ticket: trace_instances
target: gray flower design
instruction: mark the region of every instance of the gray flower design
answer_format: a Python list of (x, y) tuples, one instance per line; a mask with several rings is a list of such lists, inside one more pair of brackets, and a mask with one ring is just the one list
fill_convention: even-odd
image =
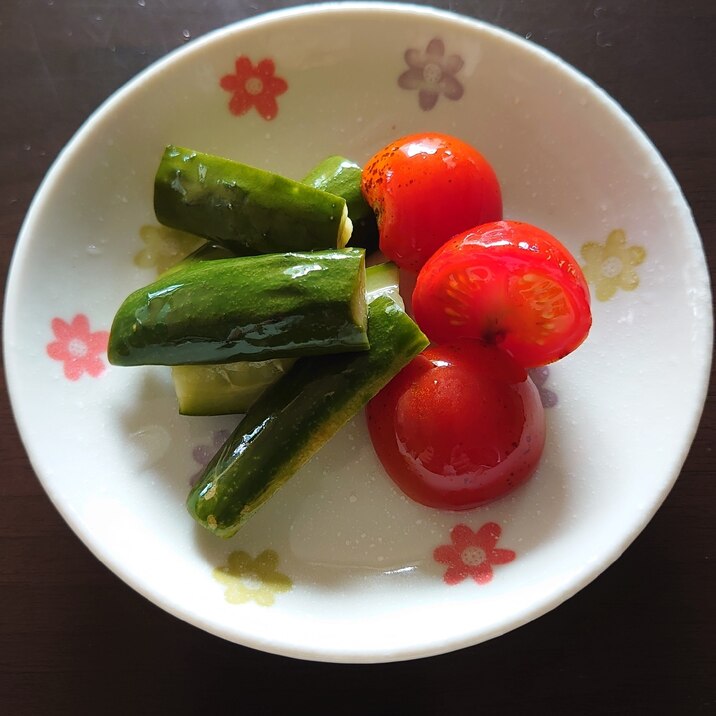
[(204, 470), (214, 455), (229, 437), (229, 430), (212, 431), (211, 440), (211, 444), (200, 444), (193, 447), (192, 456), (195, 462), (200, 465), (200, 469), (191, 476), (189, 485), (193, 486), (203, 474)]
[(556, 406), (558, 402), (558, 395), (553, 391), (545, 386), (550, 374), (550, 369), (545, 366), (534, 368), (529, 371), (530, 377), (535, 384), (537, 388), (544, 408), (551, 408)]
[(419, 106), (425, 111), (431, 110), (436, 104), (441, 94), (451, 100), (458, 100), (463, 96), (464, 90), (463, 85), (454, 77), (464, 65), (462, 57), (456, 54), (445, 56), (445, 47), (443, 41), (437, 37), (430, 40), (424, 51), (413, 48), (406, 49), (404, 57), (409, 69), (401, 74), (398, 80), (398, 84), (401, 88), (409, 90), (418, 90)]

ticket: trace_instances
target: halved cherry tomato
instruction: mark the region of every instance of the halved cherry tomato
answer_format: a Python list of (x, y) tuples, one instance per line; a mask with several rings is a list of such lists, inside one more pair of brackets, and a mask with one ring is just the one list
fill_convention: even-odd
[(425, 265), (418, 276), (412, 299), (412, 309), (417, 323), (431, 340), (440, 343), (462, 338), (478, 339), (495, 344), (509, 353), (525, 368), (545, 365), (563, 357), (579, 346), (587, 336), (591, 323), (589, 291), (581, 269), (571, 254), (555, 237), (532, 225), (511, 221), (500, 221), (476, 227), (451, 239)]
[(502, 200), (499, 184), (494, 171), (485, 158), (471, 146), (451, 136), (435, 133), (426, 133), (406, 136), (393, 142), (373, 156), (363, 169), (362, 189), (366, 199), (376, 213), (380, 235), (380, 248), (384, 254), (402, 268), (417, 272), (429, 257), (452, 236), (477, 224), (499, 220), (502, 216)]
[(472, 508), (500, 497), (524, 483), (534, 472), (542, 454), (545, 438), (544, 412), (537, 389), (523, 368), (502, 350), (475, 341), (461, 341), (451, 345), (431, 346), (411, 362), (367, 405), (367, 421), (374, 448), (385, 469), (401, 490), (415, 501), (431, 507), (459, 510)]

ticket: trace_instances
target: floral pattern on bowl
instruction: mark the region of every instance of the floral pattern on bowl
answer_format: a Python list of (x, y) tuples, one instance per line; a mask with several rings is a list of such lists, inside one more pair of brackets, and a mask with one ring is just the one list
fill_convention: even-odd
[(275, 75), (275, 62), (269, 58), (264, 58), (254, 66), (248, 57), (243, 55), (235, 60), (235, 70), (233, 74), (227, 74), (221, 77), (220, 82), (221, 88), (232, 94), (229, 104), (229, 108), (232, 114), (239, 116), (245, 115), (254, 107), (262, 118), (269, 121), (274, 119), (278, 113), (278, 105), (276, 97), (288, 91), (288, 84), (285, 79)]
[(464, 524), (459, 524), (452, 528), (450, 535), (452, 544), (441, 545), (434, 550), (433, 557), (439, 563), (448, 565), (443, 577), (446, 584), (455, 585), (469, 578), (473, 579), (477, 584), (485, 584), (493, 580), (493, 566), (506, 564), (516, 559), (516, 553), (508, 549), (497, 548), (496, 545), (501, 535), (502, 529), (497, 523), (489, 522), (476, 531)]
[(229, 436), (229, 430), (213, 431), (210, 444), (203, 443), (195, 446), (192, 451), (192, 455), (194, 462), (200, 465), (200, 469), (194, 473), (190, 479), (189, 483), (192, 487), (198, 481), (207, 465), (218, 450), (226, 441)]
[(639, 286), (640, 280), (639, 276), (635, 269), (645, 261), (647, 251), (641, 246), (628, 244), (625, 232), (619, 228), (611, 231), (604, 243), (589, 242), (582, 245), (581, 254), (587, 263), (582, 267), (588, 283), (595, 287), (596, 298), (600, 301), (606, 301), (614, 297), (618, 290), (633, 291)]
[(433, 109), (441, 96), (454, 101), (461, 99), (464, 93), (464, 87), (457, 77), (464, 64), (463, 58), (456, 54), (445, 55), (445, 45), (442, 39), (438, 37), (433, 37), (423, 51), (417, 48), (408, 48), (404, 54), (404, 59), (409, 68), (400, 75), (397, 81), (402, 90), (418, 90), (418, 102), (421, 109), (427, 111)]
[[(605, 569), (636, 536), (678, 476), (678, 461), (664, 459), (686, 453), (708, 374), (711, 305), (699, 236), (668, 167), (621, 110), (575, 72), (535, 46), (491, 27), (412, 7), (387, 9), (379, 22), (368, 6), (329, 4), (225, 28), (144, 73), (98, 110), (49, 172), (20, 235), (7, 289), (5, 367), (16, 420), (38, 476), (80, 538), (129, 585), (182, 618), (239, 644), (301, 658), (364, 662), (428, 656), (482, 641), (550, 610)], [(619, 299), (625, 311), (600, 314), (601, 345), (589, 344), (566, 368), (531, 371), (545, 407), (562, 404), (550, 417), (551, 448), (540, 474), (508, 499), (465, 514), (424, 510), (393, 492), (370, 448), (361, 420), (346, 426), (227, 545), (192, 524), (182, 505), (188, 479), (223, 441), (225, 420), (178, 417), (168, 372), (162, 368), (106, 369), (107, 324), (126, 290), (181, 259), (193, 246), (164, 227), (143, 225), (138, 244), (135, 229), (150, 219), (154, 159), (179, 133), (206, 149), (299, 176), (327, 152), (346, 150), (367, 157), (400, 131), (423, 127), (431, 110), (438, 125), (497, 156), (513, 214), (526, 217), (551, 205), (554, 230), (568, 227), (591, 239), (580, 252), (596, 302)], [(632, 245), (621, 228), (604, 237), (602, 200), (646, 246)], [(686, 379), (647, 391), (663, 378), (666, 358), (679, 363)], [(540, 137), (559, 137), (560, 149), (543, 162), (545, 145), (534, 141), (535, 117), (540, 117)], [(539, 197), (524, 189), (527, 164), (543, 172)], [(325, 28), (345, 29), (350, 23), (347, 43), (325, 48)], [(532, 580), (528, 616), (508, 597)], [(145, 437), (132, 428), (139, 412), (142, 425), (159, 425), (167, 432)], [(467, 71), (467, 48), (479, 47), (480, 72)], [(476, 623), (473, 594), (491, 605)], [(225, 602), (274, 608), (242, 613)], [(664, 291), (634, 290), (649, 277)], [(155, 570), (169, 554), (177, 565), (169, 572)], [(447, 630), (423, 630), (426, 621), (445, 621)], [(684, 211), (662, 212), (665, 196)], [(99, 235), (110, 249), (88, 252)], [(375, 53), (354, 38), (375, 37)], [(346, 523), (367, 542), (345, 538)], [(641, 185), (647, 168), (657, 192)], [(394, 619), (394, 605), (406, 602), (400, 619)], [(636, 367), (640, 381), (622, 380)], [(604, 530), (604, 510), (610, 510), (610, 530)], [(317, 113), (316, 98), (331, 109)]]
[(555, 407), (559, 402), (557, 394), (551, 389), (545, 386), (550, 377), (551, 371), (547, 365), (529, 370), (529, 376), (535, 384), (538, 390), (543, 407), (547, 409)]
[(284, 574), (278, 571), (279, 557), (275, 551), (270, 549), (262, 551), (254, 560), (246, 551), (234, 551), (229, 554), (226, 565), (215, 568), (213, 572), (214, 578), (226, 587), (225, 592), (225, 600), (232, 604), (244, 604), (252, 601), (261, 606), (269, 606), (273, 605), (278, 594), (290, 591), (293, 586), (292, 580)]
[(58, 317), (52, 319), (51, 326), (55, 339), (46, 346), (47, 355), (53, 360), (62, 362), (64, 376), (71, 381), (78, 381), (85, 373), (92, 377), (97, 377), (105, 371), (106, 367), (103, 357), (106, 353), (109, 335), (107, 330), (91, 331), (88, 317), (84, 314), (77, 314), (68, 322)]

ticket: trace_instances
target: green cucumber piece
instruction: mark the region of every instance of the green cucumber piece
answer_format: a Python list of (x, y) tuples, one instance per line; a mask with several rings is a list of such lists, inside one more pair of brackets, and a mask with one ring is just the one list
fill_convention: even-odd
[(185, 365), (172, 367), (172, 377), (177, 398), (180, 415), (201, 416), (245, 413), (262, 393), (285, 374), (294, 363), (294, 359), (285, 358), (262, 361), (245, 361), (216, 365)]
[(349, 245), (364, 248), (368, 254), (378, 249), (379, 237), (377, 222), (373, 211), (362, 194), (361, 185), (362, 167), (356, 163), (341, 156), (331, 156), (319, 163), (301, 182), (344, 198), (347, 204), (348, 215), (352, 223), (352, 232)]
[[(172, 378), (180, 414), (188, 416), (207, 416), (245, 413), (250, 406), (267, 387), (275, 382), (293, 365), (295, 358), (278, 358), (261, 361), (238, 361), (231, 363), (204, 365), (172, 365)], [(168, 270), (180, 269), (192, 262), (213, 260), (233, 257), (233, 253), (224, 247), (208, 242), (190, 254), (180, 263)]]
[(132, 293), (118, 309), (110, 331), (108, 354), (110, 364), (121, 365), (224, 363), (242, 360), (261, 360), (338, 352), (367, 350), (364, 252), (360, 249), (337, 249), (332, 251), (279, 254), (190, 262), (181, 269), (159, 277), (155, 282)]
[(366, 283), (365, 287), (366, 295), (366, 299), (369, 303), (375, 298), (381, 295), (387, 295), (404, 310), (404, 303), (399, 290), (399, 269), (397, 265), (391, 262), (385, 262), (383, 263), (370, 266), (366, 268)]
[(388, 296), (379, 296), (368, 306), (368, 333), (372, 348), (365, 352), (300, 359), (287, 374), (261, 395), (207, 466), (199, 480), (188, 496), (187, 509), (198, 522), (218, 536), (231, 537), (274, 493), (405, 365), (428, 345), (428, 340), (413, 321)]
[[(262, 392), (282, 377), (293, 364), (294, 359), (275, 359), (264, 361), (244, 361), (214, 365), (185, 365), (172, 367), (172, 376), (180, 415), (201, 416), (245, 413)], [(365, 292), (368, 303), (379, 295), (388, 295), (402, 307), (403, 303), (398, 290), (399, 271), (394, 263), (385, 263), (366, 268)], [(209, 260), (222, 257), (214, 252), (210, 244), (196, 251), (187, 260)]]
[(344, 157), (334, 155), (323, 160), (302, 179), (302, 183), (336, 195), (345, 199), (350, 217), (352, 221), (373, 215), (373, 211), (363, 196), (361, 188), (362, 169), (360, 165)]
[(175, 265), (175, 267), (181, 267), (193, 262), (204, 261), (209, 261), (218, 259), (235, 258), (237, 255), (225, 247), (211, 242), (206, 242), (184, 258), (181, 262)]
[(180, 271), (188, 265), (200, 261), (209, 261), (218, 259), (233, 258), (237, 255), (222, 246), (209, 242), (204, 242), (202, 245), (186, 256), (182, 260), (166, 269), (159, 275), (164, 276), (171, 272)]
[(157, 219), (162, 224), (204, 237), (222, 245), (239, 255), (342, 248), (347, 242), (351, 232), (345, 199), (273, 173), (223, 158), (171, 145), (165, 150), (155, 177), (154, 192), (154, 208)]
[[(201, 416), (245, 413), (262, 392), (282, 377), (294, 363), (293, 359), (276, 359), (264, 361), (244, 361), (215, 365), (185, 365), (172, 367), (172, 376), (180, 415)], [(398, 289), (399, 271), (395, 264), (389, 262), (366, 268), (365, 293), (368, 302), (381, 295), (387, 295), (403, 308), (403, 302)], [(190, 256), (188, 260), (197, 260), (219, 258), (210, 250), (211, 246), (207, 245)]]

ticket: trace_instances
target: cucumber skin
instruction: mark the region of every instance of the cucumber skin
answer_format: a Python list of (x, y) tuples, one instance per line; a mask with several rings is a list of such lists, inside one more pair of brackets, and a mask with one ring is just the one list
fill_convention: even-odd
[(337, 249), (332, 251), (268, 255), (190, 262), (179, 270), (171, 271), (127, 297), (116, 313), (110, 332), (107, 357), (113, 365), (167, 365), (225, 363), (241, 360), (253, 361), (369, 349), (364, 316), (354, 316), (355, 296), (364, 297), (364, 252), (359, 249)]
[(345, 199), (272, 173), (223, 158), (170, 145), (165, 150), (155, 177), (154, 192), (154, 208), (157, 219), (162, 224), (201, 236), (224, 246), (239, 255), (328, 249), (340, 246)]
[(219, 259), (232, 258), (236, 257), (236, 254), (222, 246), (209, 242), (205, 242), (204, 244), (183, 258), (182, 260), (168, 268), (159, 275), (163, 277), (169, 274), (184, 269), (187, 265), (201, 261), (210, 261)]
[(301, 182), (306, 184), (341, 197), (346, 200), (348, 211), (353, 227), (349, 245), (366, 249), (367, 255), (378, 249), (379, 243), (379, 233), (375, 214), (363, 196), (361, 188), (362, 168), (356, 163), (341, 156), (330, 156), (317, 165)]
[[(174, 366), (171, 372), (180, 414), (192, 416), (235, 414), (244, 414), (263, 392), (293, 366), (293, 359), (275, 359), (259, 363), (237, 361), (231, 364)], [(402, 308), (404, 304), (398, 291), (399, 271), (395, 264), (389, 262), (366, 267), (366, 297), (369, 302), (382, 293), (386, 294)], [(225, 257), (224, 250), (208, 243), (190, 255), (185, 261), (213, 260)], [(242, 381), (238, 377), (238, 372), (244, 370)]]
[(326, 158), (316, 166), (302, 179), (302, 183), (344, 198), (346, 202), (350, 218), (354, 221), (374, 214), (363, 196), (361, 189), (362, 168), (356, 163), (341, 156), (334, 155)]
[(225, 247), (211, 242), (207, 242), (189, 254), (180, 262), (171, 268), (179, 268), (191, 263), (202, 261), (210, 261), (220, 259), (237, 257), (236, 255)]
[(428, 345), (428, 341), (414, 322), (388, 297), (380, 296), (369, 304), (368, 332), (372, 347), (368, 352), (326, 356), (299, 360), (287, 374), (264, 392), (210, 462), (187, 499), (187, 509), (198, 522), (220, 537), (230, 538), (277, 490), (402, 368)]

